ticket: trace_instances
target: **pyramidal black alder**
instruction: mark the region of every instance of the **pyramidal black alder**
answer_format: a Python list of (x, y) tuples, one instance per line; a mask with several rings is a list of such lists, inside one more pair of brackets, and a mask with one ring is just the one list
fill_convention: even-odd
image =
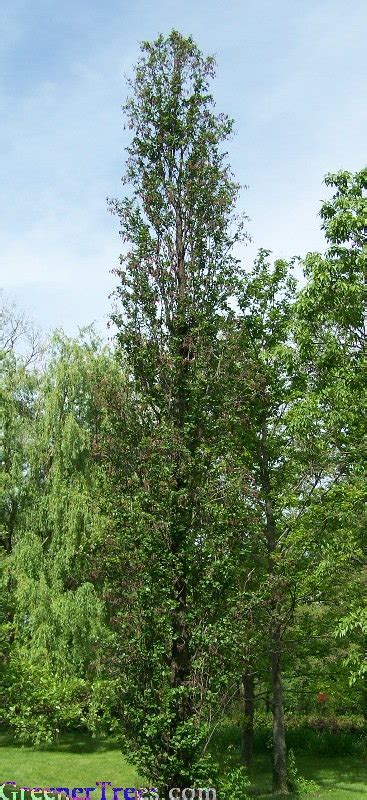
[(141, 583), (134, 588), (137, 606), (143, 604), (130, 635), (136, 637), (136, 655), (121, 667), (126, 745), (140, 767), (162, 786), (189, 787), (202, 768), (199, 756), (205, 731), (205, 693), (198, 683), (196, 666), (200, 647), (197, 613), (205, 557), (200, 547), (213, 521), (205, 488), (210, 480), (211, 442), (220, 404), (220, 351), (223, 331), (241, 272), (232, 248), (243, 236), (244, 222), (234, 213), (239, 187), (234, 181), (223, 145), (233, 132), (233, 121), (223, 114), (216, 114), (209, 86), (214, 76), (214, 58), (204, 57), (191, 38), (174, 31), (167, 38), (160, 36), (154, 43), (144, 42), (130, 85), (131, 93), (124, 110), (131, 134), (124, 179), (129, 191), (124, 199), (110, 201), (110, 209), (119, 217), (124, 250), (117, 273), (116, 307), (113, 319), (134, 387), (138, 412), (136, 455), (133, 480), (135, 512), (125, 529), (134, 530), (132, 548), (141, 566)]

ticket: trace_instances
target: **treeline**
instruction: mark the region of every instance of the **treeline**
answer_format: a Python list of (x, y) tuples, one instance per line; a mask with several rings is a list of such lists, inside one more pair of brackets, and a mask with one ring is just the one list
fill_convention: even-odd
[[(239, 187), (233, 180), (222, 146), (232, 133), (232, 120), (214, 113), (209, 84), (214, 72), (214, 59), (203, 57), (193, 41), (175, 32), (143, 45), (125, 111), (132, 134), (125, 179), (130, 186), (127, 198), (110, 202), (120, 221), (125, 250), (116, 273), (115, 345), (105, 345), (90, 328), (73, 341), (58, 332), (44, 354), (28, 326), (15, 314), (3, 313), (2, 572), (1, 638), (5, 645), (1, 664), (3, 721), (13, 728), (20, 742), (48, 742), (62, 729), (80, 725), (119, 737), (131, 760), (160, 786), (191, 786), (214, 779), (210, 745), (214, 731), (229, 712), (242, 724), (242, 760), (251, 763), (254, 709), (260, 705), (273, 715), (273, 790), (288, 792), (285, 711), (314, 714), (321, 702), (336, 713), (364, 713), (362, 636), (367, 627), (362, 604), (364, 503), (363, 446), (363, 284), (366, 265), (366, 171), (326, 176), (331, 197), (320, 208), (327, 252), (287, 262), (262, 249), (251, 269), (234, 258), (234, 246), (244, 238), (244, 221), (235, 214)], [(305, 277), (299, 286), (294, 270)]]

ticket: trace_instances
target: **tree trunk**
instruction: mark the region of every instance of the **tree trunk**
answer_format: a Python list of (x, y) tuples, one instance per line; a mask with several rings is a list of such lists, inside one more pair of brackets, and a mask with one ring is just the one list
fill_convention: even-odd
[[(172, 509), (171, 542), (171, 551), (174, 558), (175, 572), (173, 587), (172, 640), (170, 659), (171, 673), (171, 687), (178, 690), (175, 703), (175, 712), (172, 719), (172, 741), (177, 734), (177, 729), (192, 717), (192, 695), (190, 686), (191, 668), (190, 632), (187, 622), (187, 538), (191, 523), (190, 482), (187, 467), (182, 461), (180, 454), (177, 459), (175, 489)], [(178, 440), (185, 443), (187, 449), (191, 454), (194, 442), (185, 434), (190, 391), (190, 330), (187, 320), (186, 301), (186, 271), (182, 221), (179, 200), (176, 200), (176, 242), (177, 316), (173, 321), (173, 330), (176, 341), (176, 376), (174, 417)], [(180, 768), (171, 777), (171, 785), (182, 789), (187, 781), (185, 777), (191, 766), (193, 754), (184, 741), (181, 748), (174, 744), (174, 753), (180, 762)], [(187, 495), (182, 501), (183, 494)]]
[(241, 729), (241, 751), (242, 763), (248, 767), (252, 765), (253, 747), (254, 713), (254, 676), (250, 673), (245, 673), (242, 678), (241, 683), (241, 693), (242, 697), (243, 713)]
[(283, 690), (281, 676), (281, 658), (280, 649), (281, 645), (279, 633), (276, 629), (273, 632), (271, 659), (272, 689), (273, 695), (273, 788), (274, 793), (283, 794), (288, 794), (289, 790), (287, 770), (287, 761), (283, 699)]
[(270, 653), (270, 659), (272, 690), (273, 736), (273, 791), (278, 794), (289, 794), (289, 788), (287, 770), (287, 754), (286, 750), (283, 693), (281, 677), (281, 663), (282, 647), (281, 626), (279, 618), (279, 599), (276, 595), (274, 555), (276, 551), (277, 541), (276, 521), (274, 511), (274, 506), (271, 488), (269, 461), (269, 455), (267, 443), (267, 430), (266, 419), (262, 423), (260, 448), (261, 480), (265, 506), (266, 532), (268, 555), (268, 572), (272, 585), (270, 635), (271, 648)]

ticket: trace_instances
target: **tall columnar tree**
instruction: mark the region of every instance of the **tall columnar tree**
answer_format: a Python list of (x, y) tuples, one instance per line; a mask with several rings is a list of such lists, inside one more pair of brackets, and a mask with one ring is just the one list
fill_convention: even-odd
[(112, 209), (119, 217), (126, 251), (121, 260), (117, 293), (123, 310), (114, 314), (120, 345), (124, 349), (135, 384), (139, 411), (138, 449), (129, 480), (139, 501), (140, 516), (135, 512), (135, 553), (131, 558), (142, 562), (141, 583), (135, 583), (135, 591), (145, 592), (144, 609), (137, 624), (140, 665), (146, 664), (142, 685), (138, 686), (138, 666), (130, 674), (124, 700), (135, 698), (127, 725), (129, 745), (141, 765), (162, 784), (184, 786), (193, 779), (202, 736), (198, 728), (200, 700), (195, 681), (195, 657), (198, 645), (193, 633), (200, 568), (204, 570), (203, 543), (210, 513), (203, 489), (209, 479), (211, 458), (210, 443), (220, 403), (218, 384), (220, 333), (239, 272), (231, 249), (241, 235), (242, 224), (235, 220), (234, 210), (238, 187), (233, 180), (221, 144), (232, 134), (232, 121), (222, 114), (215, 115), (208, 84), (214, 75), (214, 59), (203, 57), (193, 40), (173, 31), (170, 35), (142, 45), (142, 55), (130, 84), (132, 93), (124, 109), (133, 138), (129, 147), (125, 181), (131, 188), (125, 200), (112, 202)]

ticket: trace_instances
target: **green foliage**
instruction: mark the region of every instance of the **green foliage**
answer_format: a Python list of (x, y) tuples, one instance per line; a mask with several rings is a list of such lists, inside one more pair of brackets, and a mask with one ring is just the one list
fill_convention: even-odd
[(93, 453), (95, 428), (101, 414), (96, 401), (96, 387), (101, 375), (105, 373), (110, 363), (108, 354), (94, 338), (79, 344), (59, 335), (54, 342), (54, 352), (39, 388), (36, 414), (27, 452), (27, 505), (17, 519), (16, 539), (11, 562), (16, 602), (15, 637), (20, 646), (27, 645), (29, 659), (45, 658), (48, 662), (51, 654), (60, 674), (77, 674), (81, 676), (90, 668), (104, 636), (108, 635), (103, 618), (103, 604), (96, 593), (90, 568), (86, 567), (96, 542), (104, 533), (104, 516), (100, 513), (98, 499), (105, 485), (105, 475)]
[(220, 778), (218, 783), (219, 797), (224, 800), (246, 800), (250, 797), (247, 791), (251, 785), (245, 767), (240, 766), (235, 768), (231, 768)]
[(299, 774), (296, 764), (295, 757), (293, 750), (290, 750), (288, 756), (288, 767), (290, 788), (292, 792), (300, 795), (316, 793), (318, 786), (314, 781), (306, 779)]
[(356, 610), (351, 611), (339, 621), (335, 633), (336, 638), (343, 640), (348, 639), (350, 642), (348, 653), (344, 660), (344, 662), (349, 669), (350, 677), (349, 681), (351, 686), (359, 683), (363, 685), (364, 680), (367, 673), (367, 660), (365, 654), (365, 644), (367, 632), (367, 608), (361, 607), (357, 600), (357, 605)]
[[(112, 535), (113, 547), (103, 551), (109, 596), (114, 607), (116, 643), (123, 642), (130, 656), (122, 661), (115, 651), (111, 663), (112, 675), (121, 681), (120, 707), (126, 751), (160, 785), (191, 785), (206, 739), (205, 722), (210, 704), (215, 704), (218, 686), (209, 685), (216, 671), (205, 667), (209, 652), (217, 653), (218, 618), (225, 591), (218, 561), (213, 567), (213, 554), (225, 522), (223, 510), (214, 499), (218, 484), (215, 452), (211, 445), (221, 405), (218, 363), (222, 350), (221, 333), (230, 312), (229, 299), (238, 283), (240, 270), (230, 250), (242, 234), (242, 224), (234, 215), (238, 186), (234, 183), (222, 146), (233, 130), (232, 120), (214, 113), (209, 87), (214, 71), (214, 59), (203, 57), (193, 40), (173, 31), (170, 35), (142, 45), (142, 55), (130, 83), (132, 94), (124, 108), (132, 135), (125, 178), (132, 192), (123, 201), (114, 201), (110, 207), (120, 218), (122, 239), (129, 245), (117, 273), (119, 282), (116, 293), (121, 305), (113, 316), (118, 328), (118, 339), (134, 387), (136, 406), (128, 436), (131, 445), (121, 457), (116, 482), (120, 502)], [(127, 578), (123, 591), (115, 577), (122, 571)], [(198, 589), (204, 582), (208, 597)]]
[(23, 652), (22, 657), (18, 654), (13, 656), (8, 666), (7, 672), (3, 718), (20, 743), (44, 746), (54, 741), (62, 729), (79, 725), (87, 698), (87, 690), (84, 680), (76, 678), (65, 678), (56, 672), (46, 663), (30, 663)]
[(88, 705), (83, 720), (88, 730), (96, 737), (100, 739), (108, 737), (112, 737), (118, 740), (120, 732), (120, 721), (116, 712), (117, 704), (118, 688), (113, 681), (99, 678), (95, 678), (90, 684), (88, 696)]
[[(8, 545), (3, 567), (2, 630), (5, 642), (2, 670), (2, 694), (7, 722), (13, 726), (22, 741), (41, 743), (56, 737), (61, 724), (82, 722), (95, 731), (99, 715), (100, 729), (117, 730), (109, 704), (102, 713), (101, 683), (92, 681), (100, 672), (101, 652), (110, 640), (101, 585), (97, 585), (94, 556), (97, 545), (106, 536), (107, 518), (101, 502), (108, 493), (109, 479), (101, 460), (98, 438), (102, 430), (109, 436), (110, 414), (105, 402), (110, 386), (116, 392), (123, 383), (123, 372), (106, 346), (90, 330), (83, 333), (78, 341), (69, 340), (60, 333), (55, 336), (49, 358), (41, 373), (34, 375), (20, 370), (7, 386), (10, 410), (5, 443), (9, 453), (7, 474), (13, 482), (17, 503), (13, 503), (5, 524)], [(17, 403), (21, 386), (22, 402), (26, 396), (24, 387), (32, 386), (32, 393), (27, 401), (28, 414)], [(77, 686), (84, 687), (83, 710), (73, 699)], [(106, 700), (113, 694), (111, 683), (103, 685)], [(8, 707), (17, 709), (15, 715), (6, 711)]]
[(325, 257), (315, 253), (309, 254), (305, 260), (305, 269), (308, 282), (302, 294), (301, 302), (305, 315), (309, 320), (318, 321), (318, 329), (314, 331), (314, 336), (338, 333), (339, 343), (354, 349), (363, 345), (364, 325), (364, 301), (365, 295), (364, 278), (366, 263), (366, 208), (367, 168), (354, 174), (343, 172), (326, 176), (325, 184), (335, 190), (333, 197), (323, 203), (320, 213), (323, 221), (323, 227), (329, 247)]
[(365, 571), (363, 544), (365, 520), (364, 437), (365, 354), (364, 309), (365, 303), (367, 189), (367, 170), (353, 174), (346, 172), (326, 176), (325, 183), (334, 189), (333, 197), (321, 205), (321, 216), (329, 247), (324, 257), (318, 254), (309, 254), (305, 261), (307, 283), (299, 297), (297, 337), (314, 395), (317, 399), (319, 425), (332, 448), (334, 476), (324, 499), (311, 509), (305, 520), (308, 527), (318, 533), (327, 532), (328, 546), (324, 547), (317, 576), (324, 587), (333, 575), (333, 584), (329, 584), (333, 608), (339, 607), (338, 615), (334, 615), (332, 632), (349, 649), (343, 663), (349, 667), (351, 684), (361, 684), (364, 668), (362, 636), (363, 610), (361, 603)]
[[(325, 182), (334, 194), (322, 204), (321, 216), (327, 242), (326, 254), (309, 253), (303, 262), (306, 284), (299, 290), (293, 275), (294, 259), (288, 263), (261, 249), (251, 270), (245, 272), (232, 253), (243, 236), (244, 220), (236, 217), (238, 191), (223, 147), (233, 133), (233, 120), (215, 112), (210, 86), (215, 60), (203, 56), (193, 40), (175, 32), (142, 45), (124, 112), (132, 134), (124, 180), (129, 186), (128, 196), (109, 205), (119, 218), (125, 250), (117, 270), (116, 351), (112, 351), (88, 328), (75, 341), (56, 333), (42, 368), (36, 366), (37, 345), (27, 326), (6, 314), (2, 346), (1, 503), (1, 695), (4, 719), (22, 743), (49, 744), (65, 726), (84, 725), (95, 735), (116, 735), (132, 763), (160, 787), (217, 784), (224, 799), (247, 797), (248, 776), (232, 757), (232, 732), (222, 736), (223, 770), (207, 750), (219, 723), (233, 707), (242, 725), (238, 686), (245, 674), (255, 680), (255, 706), (265, 698), (274, 715), (275, 744), (285, 765), (282, 727), (283, 703), (287, 710), (287, 744), (307, 752), (359, 752), (364, 731), (339, 724), (341, 715), (358, 713), (364, 702), (366, 612), (361, 602), (365, 572), (364, 386), (365, 353), (364, 312), (366, 257), (366, 170), (327, 175)], [(268, 750), (271, 718), (256, 709), (254, 744)], [(288, 763), (294, 791), (309, 792), (313, 787), (299, 776), (291, 750)], [(30, 348), (28, 357), (16, 354), (17, 330), (24, 334)], [(317, 697), (321, 691), (327, 698), (321, 718)]]

